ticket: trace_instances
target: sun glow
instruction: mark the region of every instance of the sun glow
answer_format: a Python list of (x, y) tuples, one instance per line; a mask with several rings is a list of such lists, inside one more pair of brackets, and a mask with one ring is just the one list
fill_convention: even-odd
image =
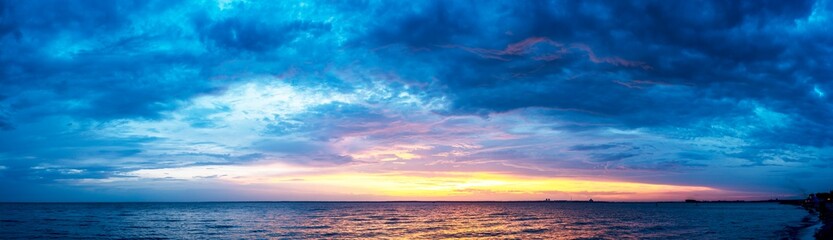
[(717, 189), (699, 186), (684, 186), (612, 181), (520, 176), (499, 173), (481, 172), (449, 172), (437, 173), (398, 172), (376, 174), (360, 173), (347, 173), (271, 179), (273, 183), (278, 183), (290, 181), (294, 184), (312, 185), (335, 194), (356, 194), (379, 195), (419, 200), (426, 199), (464, 199), (477, 200), (486, 195), (490, 199), (521, 199), (525, 197), (542, 196), (548, 194), (586, 196), (605, 196), (609, 199), (621, 200), (626, 199), (647, 199), (682, 193), (703, 192), (720, 192)]
[(265, 188), (277, 197), (287, 192), (308, 195), (346, 196), (350, 199), (371, 200), (532, 200), (548, 198), (557, 199), (590, 199), (618, 201), (661, 200), (678, 200), (693, 197), (709, 199), (715, 196), (724, 196), (730, 192), (710, 187), (645, 183), (611, 180), (607, 179), (547, 177), (494, 172), (444, 172), (410, 171), (366, 172), (347, 169), (331, 169), (324, 171), (278, 164), (266, 165), (238, 166), (211, 166), (142, 170), (127, 173), (123, 175), (147, 179), (174, 179), (192, 181), (220, 181), (240, 186), (258, 188), (260, 192)]

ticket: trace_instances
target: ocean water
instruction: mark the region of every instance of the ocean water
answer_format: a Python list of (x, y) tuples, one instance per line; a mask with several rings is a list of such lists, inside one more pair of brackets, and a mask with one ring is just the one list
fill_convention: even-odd
[(809, 215), (799, 207), (772, 203), (592, 203), (564, 202), (519, 202), (491, 203), (439, 202), (332, 203), (322, 202), (246, 202), (236, 203), (54, 203), (45, 204), (25, 203), (0, 203), (0, 239), (30, 239), (43, 238), (66, 239), (388, 239), (442, 239), (446, 238), (521, 239), (787, 239), (795, 237), (796, 230)]

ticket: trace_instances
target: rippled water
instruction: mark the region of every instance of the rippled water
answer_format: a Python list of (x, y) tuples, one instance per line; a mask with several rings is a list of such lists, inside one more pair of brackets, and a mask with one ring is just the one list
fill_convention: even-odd
[(790, 237), (790, 229), (794, 229), (808, 213), (796, 207), (771, 203), (580, 203), (548, 202), (484, 203), (432, 203), (428, 202), (354, 203), (277, 202), (273, 203), (103, 203), (71, 204), (0, 204), (0, 239), (26, 238), (92, 239), (97, 238), (113, 239), (126, 238), (178, 239), (209, 238), (238, 239), (295, 239), (396, 238), (419, 239), (461, 238), (582, 239), (668, 239), (778, 239)]

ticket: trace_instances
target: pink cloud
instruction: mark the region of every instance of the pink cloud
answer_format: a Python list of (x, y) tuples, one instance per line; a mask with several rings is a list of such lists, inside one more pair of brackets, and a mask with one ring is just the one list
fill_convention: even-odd
[(648, 86), (655, 85), (669, 86), (678, 85), (664, 82), (653, 81), (647, 80), (636, 80), (626, 81), (614, 80), (613, 82), (628, 88), (635, 89), (643, 89)]
[(645, 70), (649, 70), (653, 68), (644, 62), (628, 60), (616, 56), (606, 57), (599, 57), (592, 48), (583, 43), (573, 43), (568, 47), (561, 43), (557, 42), (545, 37), (531, 37), (518, 42), (509, 44), (503, 49), (493, 49), (469, 47), (456, 45), (447, 45), (442, 47), (454, 48), (458, 48), (477, 55), (483, 58), (505, 61), (511, 61), (507, 57), (516, 56), (526, 56), (533, 60), (540, 61), (553, 61), (558, 59), (567, 54), (576, 50), (584, 52), (590, 61), (596, 63), (604, 63), (617, 66), (641, 68)]
[(559, 50), (554, 52), (545, 54), (541, 56), (534, 56), (535, 60), (549, 61), (557, 59), (566, 51), (563, 44), (553, 41), (548, 38), (540, 37), (531, 37), (516, 43), (509, 44), (505, 48), (500, 50), (494, 49), (478, 48), (454, 45), (448, 45), (443, 47), (455, 48), (459, 48), (471, 53), (473, 53), (484, 58), (508, 61), (505, 57), (512, 56), (521, 56), (529, 54), (533, 50), (532, 48), (539, 44), (545, 44), (549, 46), (557, 48)]
[(647, 70), (653, 69), (651, 66), (643, 62), (626, 60), (616, 56), (612, 57), (598, 57), (595, 53), (592, 48), (585, 44), (581, 43), (575, 43), (571, 44), (571, 48), (578, 49), (584, 51), (587, 55), (590, 61), (597, 63), (606, 63), (618, 66), (633, 67), (638, 67)]

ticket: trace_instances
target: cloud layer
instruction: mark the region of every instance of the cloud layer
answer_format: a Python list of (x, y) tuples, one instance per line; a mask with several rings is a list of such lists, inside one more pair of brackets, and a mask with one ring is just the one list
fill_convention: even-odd
[[(232, 192), (242, 199), (388, 199), (384, 192), (367, 191), (351, 195), (335, 195), (302, 189), (317, 184), (303, 176), (365, 176), (376, 179), (394, 172), (441, 182), (431, 174), (468, 172), (478, 176), (513, 176), (519, 179), (565, 179), (673, 186), (717, 190), (685, 197), (749, 199), (796, 195), (829, 188), (833, 159), (833, 66), (832, 3), (824, 0), (779, 2), (545, 1), (292, 2), (224, 1), (0, 1), (0, 185), (5, 193), (0, 200), (221, 200)], [(501, 196), (507, 199), (549, 197), (560, 189)], [(487, 196), (470, 188), (472, 198)], [(623, 194), (609, 199), (639, 199)], [(180, 170), (196, 174), (168, 176)], [(274, 184), (274, 178), (294, 182)], [(256, 191), (263, 184), (273, 191)]]

